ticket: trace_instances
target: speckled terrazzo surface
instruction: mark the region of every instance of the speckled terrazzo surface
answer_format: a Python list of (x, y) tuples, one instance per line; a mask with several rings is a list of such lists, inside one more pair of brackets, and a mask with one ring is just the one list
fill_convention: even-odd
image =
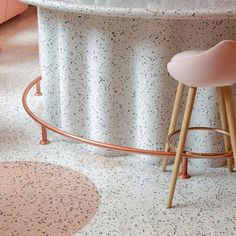
[[(17, 161), (36, 161), (49, 163), (78, 171), (89, 177), (97, 187), (102, 199), (97, 212), (91, 222), (80, 231), (72, 236), (179, 236), (191, 235), (196, 236), (202, 235), (211, 236), (235, 236), (236, 212), (235, 190), (236, 182), (235, 173), (228, 173), (227, 168), (197, 168), (191, 164), (189, 171), (193, 177), (188, 181), (178, 181), (174, 203), (175, 207), (169, 211), (165, 207), (165, 203), (168, 185), (171, 177), (171, 165), (166, 173), (161, 173), (157, 158), (137, 156), (118, 157), (114, 158), (88, 154), (77, 144), (61, 141), (58, 136), (49, 135), (52, 144), (45, 146), (39, 146), (40, 134), (40, 129), (27, 115), (22, 107), (21, 96), (26, 85), (39, 74), (37, 39), (37, 30), (35, 14), (31, 7), (29, 11), (5, 24), (0, 26), (0, 42), (2, 50), (0, 56), (0, 128), (1, 132), (0, 139), (0, 162)], [(31, 107), (39, 113), (42, 106), (41, 99), (30, 96)]]
[(94, 14), (98, 15), (121, 16), (129, 16), (165, 18), (191, 18), (195, 19), (204, 17), (205, 18), (215, 18), (224, 17), (227, 15), (228, 18), (236, 18), (236, 2), (233, 0), (208, 0), (204, 1), (200, 0), (66, 0), (21, 0), (24, 2), (42, 7), (66, 11), (84, 13)]
[[(164, 149), (177, 83), (167, 75), (166, 65), (173, 55), (180, 51), (191, 49), (208, 49), (223, 39), (236, 39), (236, 20), (227, 18), (227, 13), (224, 19), (202, 19), (192, 20), (180, 19), (125, 17), (116, 17), (104, 15), (93, 15), (86, 13), (76, 13), (54, 10), (39, 6), (40, 53), (41, 57), (41, 66), (43, 98), (45, 110), (44, 117), (48, 122), (72, 133), (94, 140), (109, 143), (148, 149)], [(216, 127), (220, 126), (217, 104), (217, 98), (215, 89), (199, 89), (191, 126), (207, 126)], [(198, 152), (215, 152), (222, 151), (224, 141), (218, 136), (199, 132), (189, 138), (188, 147)], [(89, 148), (92, 152), (104, 155), (117, 155), (121, 154), (113, 151)], [(203, 165), (219, 165), (223, 163), (205, 161), (197, 161)]]
[(87, 177), (76, 171), (67, 168), (44, 163), (28, 161), (20, 161), (16, 162), (0, 162), (0, 169), (0, 235), (17, 235), (21, 236), (26, 235), (53, 235), (58, 236), (71, 235), (79, 230), (89, 223), (95, 214), (99, 204), (99, 195), (95, 186)]

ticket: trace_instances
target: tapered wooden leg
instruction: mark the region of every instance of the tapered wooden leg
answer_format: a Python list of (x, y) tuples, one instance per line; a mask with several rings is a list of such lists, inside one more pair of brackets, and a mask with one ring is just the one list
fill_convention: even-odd
[[(225, 102), (222, 88), (220, 87), (218, 87), (217, 90), (218, 95), (220, 116), (222, 129), (228, 132), (229, 130), (227, 118), (226, 111)], [(227, 152), (231, 150), (231, 148), (230, 137), (226, 136), (224, 136), (225, 151)], [(227, 163), (229, 171), (232, 172), (233, 170), (233, 159), (231, 158), (227, 158)]]
[(234, 163), (236, 164), (236, 130), (235, 119), (233, 105), (232, 94), (231, 87), (229, 86), (225, 86), (227, 87), (223, 87), (224, 101), (225, 101), (226, 111), (229, 128), (230, 138), (232, 146), (233, 155), (234, 159)]
[(185, 143), (187, 136), (189, 126), (193, 108), (194, 101), (196, 96), (197, 88), (190, 87), (189, 90), (186, 106), (182, 125), (179, 140), (176, 155), (175, 159), (174, 168), (170, 185), (169, 190), (167, 202), (167, 208), (171, 208), (176, 184), (180, 166), (182, 160), (182, 156), (184, 149)]
[[(179, 82), (177, 89), (174, 105), (171, 118), (169, 129), (169, 133), (173, 132), (175, 130), (177, 122), (180, 109), (182, 99), (185, 86), (184, 84), (180, 83)], [(168, 163), (168, 158), (166, 157), (164, 157), (162, 161), (162, 171), (164, 172), (166, 171), (167, 161)], [(166, 142), (165, 151), (170, 151), (170, 147), (169, 146)]]

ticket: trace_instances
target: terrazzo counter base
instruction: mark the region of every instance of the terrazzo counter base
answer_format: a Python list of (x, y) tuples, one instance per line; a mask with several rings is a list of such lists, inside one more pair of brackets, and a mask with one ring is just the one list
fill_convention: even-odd
[[(236, 23), (234, 11), (228, 12), (211, 11), (203, 10), (198, 14), (197, 7), (191, 15), (186, 14), (188, 9), (184, 11), (178, 10), (178, 14), (174, 15), (165, 9), (164, 13), (146, 14), (139, 12), (146, 7), (142, 5), (136, 10), (128, 11), (124, 10), (122, 15), (116, 13), (122, 9), (114, 6), (109, 14), (101, 9), (111, 9), (112, 0), (108, 8), (95, 3), (84, 9), (82, 1), (69, 1), (67, 5), (63, 0), (60, 5), (54, 5), (59, 1), (26, 1), (38, 5), (41, 64), (42, 84), (45, 112), (45, 120), (65, 130), (87, 138), (104, 142), (128, 146), (151, 149), (164, 149), (167, 132), (177, 84), (167, 76), (166, 65), (172, 56), (180, 51), (195, 48), (206, 49), (213, 46), (223, 39), (236, 39)], [(220, 126), (216, 93), (213, 89), (203, 89), (199, 91), (192, 120), (192, 126)], [(189, 136), (187, 148), (200, 152), (214, 152), (221, 151), (223, 147), (223, 138), (207, 133), (198, 133)], [(103, 150), (91, 147), (87, 150), (104, 155), (118, 155), (122, 154), (109, 150)], [(194, 161), (198, 164), (213, 164), (209, 161)], [(213, 161), (214, 165), (222, 164), (222, 161)], [(96, 6), (96, 12), (91, 11), (91, 6)], [(208, 19), (201, 19), (203, 15)], [(147, 12), (151, 12), (150, 6)], [(98, 13), (100, 8), (102, 14)], [(143, 3), (148, 1), (139, 1)]]

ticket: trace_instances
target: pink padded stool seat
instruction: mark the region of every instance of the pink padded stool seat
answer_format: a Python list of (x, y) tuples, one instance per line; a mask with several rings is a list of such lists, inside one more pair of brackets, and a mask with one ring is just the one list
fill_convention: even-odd
[(236, 82), (236, 41), (226, 40), (221, 42), (212, 48), (206, 51), (200, 50), (194, 50), (182, 52), (174, 56), (168, 64), (167, 67), (169, 72), (172, 77), (178, 81), (191, 87), (212, 87), (227, 86), (231, 85)]

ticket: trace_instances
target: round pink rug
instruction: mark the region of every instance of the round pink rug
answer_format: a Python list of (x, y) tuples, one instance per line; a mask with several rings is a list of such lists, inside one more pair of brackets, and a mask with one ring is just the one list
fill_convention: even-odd
[(21, 162), (8, 162), (0, 163), (0, 235), (4, 236), (11, 235), (27, 236), (30, 235), (39, 236), (43, 235), (58, 236), (69, 236), (78, 231), (88, 223), (95, 214), (98, 207), (100, 198), (95, 185), (85, 176), (79, 172), (67, 168), (39, 162), (29, 162), (23, 161)]

